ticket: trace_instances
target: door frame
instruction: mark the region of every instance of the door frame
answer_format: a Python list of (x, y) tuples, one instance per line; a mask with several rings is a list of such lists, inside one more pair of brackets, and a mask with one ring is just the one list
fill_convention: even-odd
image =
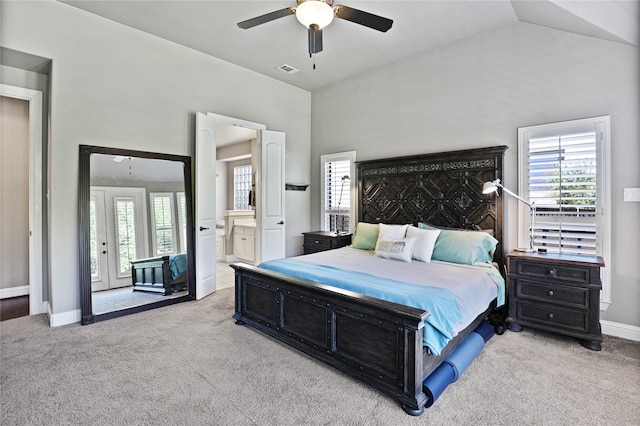
[(41, 91), (3, 84), (0, 84), (0, 96), (4, 96), (28, 101), (29, 105), (29, 234), (29, 284), (28, 288), (29, 300), (29, 314), (34, 315), (46, 312), (46, 308), (43, 299), (43, 237), (42, 224), (43, 220), (42, 197), (43, 191), (42, 158), (43, 142), (42, 125), (43, 119), (42, 115), (43, 95)]

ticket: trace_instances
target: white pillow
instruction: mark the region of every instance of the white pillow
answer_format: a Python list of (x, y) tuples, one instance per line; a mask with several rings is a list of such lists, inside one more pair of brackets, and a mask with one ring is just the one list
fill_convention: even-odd
[(417, 239), (413, 249), (412, 258), (420, 261), (430, 263), (434, 247), (441, 230), (421, 229), (414, 226), (408, 226), (406, 234), (407, 238), (411, 237)]
[(416, 240), (415, 238), (394, 239), (384, 235), (379, 241), (378, 247), (375, 253), (376, 257), (399, 260), (406, 262), (411, 262), (412, 254)]
[(408, 225), (389, 225), (380, 223), (379, 226), (379, 233), (377, 241), (375, 250), (377, 251), (382, 238), (386, 236), (396, 240), (400, 240), (405, 238), (406, 232)]

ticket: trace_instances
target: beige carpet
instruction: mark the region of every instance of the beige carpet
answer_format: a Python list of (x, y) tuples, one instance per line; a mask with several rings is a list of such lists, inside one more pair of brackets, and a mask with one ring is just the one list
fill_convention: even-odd
[(44, 316), (23, 317), (0, 323), (1, 425), (414, 425), (640, 425), (640, 343), (606, 336), (602, 352), (588, 351), (573, 339), (529, 331), (494, 337), (467, 371), (420, 417), (407, 416), (394, 400), (246, 326), (235, 325), (233, 321), (233, 288), (226, 288), (198, 302), (188, 302), (86, 326), (72, 325), (50, 329)]

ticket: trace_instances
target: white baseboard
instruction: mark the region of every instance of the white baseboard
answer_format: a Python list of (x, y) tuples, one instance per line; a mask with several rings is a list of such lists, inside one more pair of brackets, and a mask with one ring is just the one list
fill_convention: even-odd
[(19, 286), (0, 289), (0, 299), (16, 297), (28, 295), (30, 294), (30, 288), (27, 284), (27, 286)]
[(81, 320), (81, 309), (65, 312), (57, 314), (53, 314), (51, 311), (50, 306), (47, 302), (47, 312), (49, 319), (50, 327), (56, 327), (75, 323), (79, 323)]
[(602, 333), (608, 335), (622, 338), (635, 341), (640, 341), (640, 327), (608, 321), (602, 320), (600, 321), (601, 325)]

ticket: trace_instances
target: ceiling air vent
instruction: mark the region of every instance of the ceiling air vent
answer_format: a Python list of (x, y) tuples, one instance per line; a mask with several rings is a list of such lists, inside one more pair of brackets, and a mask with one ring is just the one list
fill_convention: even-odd
[(280, 66), (279, 65), (278, 69), (288, 74), (294, 74), (298, 72), (300, 70), (286, 64), (284, 64)]

